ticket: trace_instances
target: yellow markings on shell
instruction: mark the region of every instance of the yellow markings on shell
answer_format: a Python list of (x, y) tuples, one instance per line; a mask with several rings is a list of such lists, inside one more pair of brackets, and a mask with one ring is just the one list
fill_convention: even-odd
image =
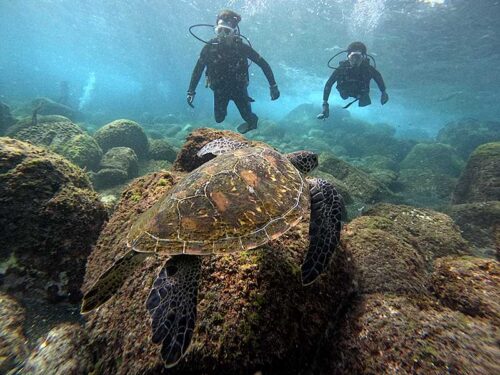
[(255, 187), (258, 185), (259, 181), (259, 179), (255, 172), (251, 170), (242, 170), (240, 174), (243, 180), (249, 185), (253, 187)]
[(224, 193), (220, 192), (212, 192), (210, 195), (217, 208), (220, 212), (224, 212), (228, 207), (229, 205), (229, 201)]

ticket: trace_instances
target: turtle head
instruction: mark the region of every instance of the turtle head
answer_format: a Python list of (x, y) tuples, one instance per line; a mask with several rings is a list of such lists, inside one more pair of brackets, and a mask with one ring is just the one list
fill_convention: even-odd
[(286, 155), (290, 161), (300, 172), (305, 173), (309, 173), (318, 166), (318, 156), (316, 153), (309, 151), (295, 151), (297, 152), (290, 153)]

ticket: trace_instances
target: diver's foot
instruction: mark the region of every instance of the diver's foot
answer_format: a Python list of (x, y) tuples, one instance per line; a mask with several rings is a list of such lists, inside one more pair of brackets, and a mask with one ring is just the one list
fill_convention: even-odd
[(253, 130), (257, 128), (257, 125), (255, 124), (250, 124), (246, 122), (241, 124), (237, 127), (237, 129), (240, 133), (244, 134), (251, 130)]

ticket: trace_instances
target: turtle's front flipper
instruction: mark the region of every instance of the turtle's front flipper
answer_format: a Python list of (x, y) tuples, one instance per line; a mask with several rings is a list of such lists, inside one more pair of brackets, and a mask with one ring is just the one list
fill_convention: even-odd
[(241, 148), (248, 147), (248, 143), (242, 142), (237, 141), (229, 138), (220, 138), (209, 142), (206, 144), (198, 151), (197, 156), (200, 157), (207, 154), (220, 155), (226, 152)]
[(333, 185), (326, 181), (321, 179), (310, 179), (311, 213), (309, 232), (310, 244), (304, 262), (301, 267), (302, 273), (302, 281), (303, 285), (312, 284), (327, 266), (332, 255), (340, 240), (340, 235), (343, 215), (345, 211), (345, 207), (342, 197), (336, 190)]
[(114, 295), (123, 284), (125, 279), (151, 254), (129, 250), (123, 257), (119, 259), (107, 270), (103, 273), (89, 291), (84, 295), (81, 309), (81, 313), (87, 313), (101, 305)]
[(184, 356), (192, 338), (196, 317), (197, 295), (201, 264), (201, 257), (190, 255), (177, 255), (167, 261), (155, 281), (146, 303), (147, 308), (151, 315), (153, 333), (152, 342), (162, 344), (161, 355), (167, 368), (175, 366), (180, 359)]

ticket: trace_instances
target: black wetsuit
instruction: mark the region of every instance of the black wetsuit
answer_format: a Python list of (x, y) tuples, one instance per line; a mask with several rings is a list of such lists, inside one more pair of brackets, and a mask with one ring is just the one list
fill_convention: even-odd
[(339, 62), (339, 67), (334, 71), (326, 83), (324, 89), (323, 100), (327, 102), (334, 82), (337, 82), (337, 89), (344, 100), (350, 97), (359, 98), (359, 106), (362, 107), (371, 104), (371, 100), (369, 95), (370, 87), (370, 80), (374, 79), (378, 86), (381, 92), (385, 92), (386, 88), (382, 75), (372, 66), (370, 64), (368, 60), (364, 60), (359, 67), (352, 67), (348, 60)]
[(230, 100), (234, 101), (242, 117), (248, 124), (257, 126), (258, 118), (252, 111), (251, 106), (251, 99), (248, 95), (247, 88), (249, 82), (248, 65), (248, 59), (257, 64), (263, 71), (271, 87), (276, 84), (273, 73), (268, 63), (252, 48), (243, 42), (241, 38), (233, 36), (232, 40), (220, 41), (217, 38), (210, 41), (202, 50), (199, 58), (192, 74), (188, 92), (194, 93), (205, 67), (207, 68), (206, 74), (208, 81), (208, 85), (214, 92), (214, 109), (215, 119), (217, 123), (223, 122), (227, 114), (227, 107)]

